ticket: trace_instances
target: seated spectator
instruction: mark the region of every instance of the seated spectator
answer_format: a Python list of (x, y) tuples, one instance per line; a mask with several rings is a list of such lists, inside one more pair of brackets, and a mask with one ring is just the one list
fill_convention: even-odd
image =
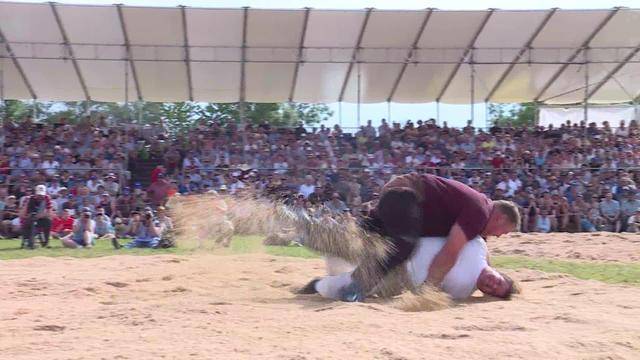
[(115, 226), (114, 224), (115, 235), (116, 237), (121, 238), (126, 237), (130, 234), (128, 234), (129, 229), (128, 225), (124, 223), (122, 218), (117, 218), (114, 220)]
[(640, 231), (640, 209), (636, 210), (635, 214), (629, 217), (627, 221), (627, 232), (635, 233), (639, 233)]
[(0, 213), (1, 224), (0, 225), (0, 235), (10, 238), (17, 237), (20, 233), (14, 231), (15, 227), (13, 224), (13, 220), (17, 218), (18, 220), (18, 226), (19, 224), (19, 211), (16, 196), (10, 195), (5, 198), (3, 210)]
[(539, 215), (537, 216), (536, 223), (536, 232), (547, 233), (551, 231), (552, 229), (552, 224), (551, 217), (546, 210), (541, 210)]
[(116, 180), (116, 178), (115, 174), (111, 173), (105, 177), (104, 186), (105, 191), (111, 196), (114, 197), (118, 195), (119, 194), (120, 186), (115, 180)]
[(61, 211), (61, 215), (54, 217), (52, 222), (51, 235), (55, 237), (60, 238), (64, 237), (70, 234), (73, 230), (74, 224), (76, 219), (70, 215), (69, 209), (65, 209)]
[(613, 195), (610, 191), (606, 193), (605, 198), (600, 203), (600, 211), (603, 218), (605, 227), (607, 231), (619, 232), (620, 228), (620, 207), (619, 202), (613, 199)]
[(325, 208), (333, 215), (339, 215), (344, 213), (344, 212), (349, 210), (345, 203), (340, 199), (340, 195), (336, 192), (334, 192), (331, 197), (331, 200), (324, 203)]
[[(161, 235), (162, 228), (157, 224), (157, 220), (153, 218), (153, 213), (150, 208), (146, 208), (142, 216), (137, 216), (132, 222), (130, 229), (130, 233), (134, 234), (134, 239), (130, 242), (124, 245), (125, 248), (157, 248), (159, 244)], [(114, 248), (119, 249), (121, 246), (115, 237), (112, 241)]]
[(167, 248), (175, 246), (175, 242), (173, 230), (174, 229), (172, 220), (167, 214), (166, 210), (163, 206), (157, 207), (157, 220), (160, 227), (161, 239), (158, 245), (159, 248)]
[(593, 224), (596, 229), (596, 231), (602, 230), (602, 229), (604, 225), (604, 220), (602, 216), (601, 215), (600, 209), (600, 205), (597, 199), (592, 199), (592, 202), (589, 208), (588, 215), (588, 219), (591, 224)]
[(622, 190), (620, 202), (621, 223), (621, 227), (620, 231), (622, 232), (626, 231), (628, 223), (629, 218), (634, 215), (640, 207), (640, 200), (635, 198), (636, 192), (629, 187), (626, 187)]
[(64, 247), (71, 248), (91, 248), (95, 241), (95, 222), (92, 218), (92, 213), (89, 208), (83, 208), (80, 213), (80, 217), (74, 221), (73, 231), (68, 235), (62, 238), (61, 241)]
[(308, 174), (305, 178), (304, 183), (300, 185), (298, 192), (299, 194), (303, 195), (305, 199), (309, 197), (309, 195), (310, 195), (315, 192), (316, 186), (313, 176), (309, 175)]
[(104, 208), (100, 207), (96, 210), (95, 219), (95, 233), (98, 238), (105, 239), (110, 239), (115, 236), (115, 230), (111, 222), (110, 217), (106, 213)]
[(158, 224), (161, 228), (161, 233), (164, 234), (165, 232), (172, 231), (173, 229), (173, 224), (172, 220), (167, 214), (166, 208), (163, 206), (159, 206), (156, 211), (156, 216)]

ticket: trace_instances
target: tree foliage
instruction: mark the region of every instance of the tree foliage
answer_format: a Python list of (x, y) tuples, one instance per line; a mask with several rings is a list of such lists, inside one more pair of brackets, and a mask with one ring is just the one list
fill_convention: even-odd
[(490, 119), (492, 125), (505, 126), (530, 127), (535, 125), (536, 117), (536, 113), (538, 109), (536, 103), (523, 103), (519, 104), (489, 104), (488, 108)]
[[(7, 100), (1, 106), (3, 118), (21, 122), (33, 113), (35, 105), (37, 116), (35, 120), (56, 122), (63, 118), (69, 123), (77, 123), (89, 114), (99, 114), (116, 123), (163, 124), (170, 134), (174, 136), (179, 136), (201, 123), (217, 122), (222, 124), (235, 123), (240, 123), (240, 103), (196, 103), (188, 102), (166, 103), (142, 102), (125, 104), (121, 103), (79, 102), (30, 102), (14, 100)], [(268, 123), (274, 126), (294, 126), (301, 122), (307, 125), (315, 125), (330, 118), (333, 114), (329, 107), (323, 104), (287, 103), (245, 103), (244, 119), (247, 123), (256, 124)]]

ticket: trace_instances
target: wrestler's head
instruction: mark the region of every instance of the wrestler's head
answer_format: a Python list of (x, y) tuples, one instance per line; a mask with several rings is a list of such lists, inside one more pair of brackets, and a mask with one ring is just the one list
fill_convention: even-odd
[(482, 271), (477, 280), (476, 284), (479, 290), (485, 294), (504, 299), (510, 299), (513, 294), (516, 294), (521, 292), (519, 285), (507, 275), (496, 270), (489, 266), (487, 266)]
[(513, 202), (501, 200), (493, 201), (493, 208), (486, 226), (482, 233), (482, 237), (493, 236), (500, 237), (500, 236), (519, 229), (520, 225), (520, 214), (518, 208)]
[(376, 210), (376, 214), (382, 223), (386, 234), (390, 236), (419, 236), (421, 231), (422, 216), (417, 193), (413, 189), (402, 187), (390, 189), (384, 192), (380, 198)]

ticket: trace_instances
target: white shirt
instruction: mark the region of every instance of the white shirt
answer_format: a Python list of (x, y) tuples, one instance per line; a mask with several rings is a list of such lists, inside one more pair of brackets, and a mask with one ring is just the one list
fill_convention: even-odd
[[(477, 280), (484, 268), (488, 266), (487, 258), (488, 250), (485, 242), (480, 236), (468, 241), (459, 254), (457, 261), (444, 278), (442, 285), (443, 290), (454, 299), (463, 299), (469, 297), (476, 289)], [(446, 237), (423, 237), (417, 246), (411, 258), (407, 261), (406, 265), (409, 278), (414, 286), (419, 286), (427, 280), (429, 266), (446, 242)], [(356, 266), (352, 265), (351, 270), (338, 275), (324, 277), (316, 285), (316, 290), (324, 297), (338, 299), (340, 294), (340, 289), (353, 281), (351, 275)], [(334, 269), (328, 268), (329, 273), (335, 273)]]
[(315, 185), (311, 184), (313, 185), (302, 184), (299, 188), (299, 194), (301, 194), (306, 198), (308, 198), (310, 194), (314, 193), (315, 191)]
[[(469, 297), (476, 289), (476, 283), (479, 276), (483, 269), (488, 266), (487, 259), (488, 250), (485, 241), (480, 237), (476, 237), (465, 244), (458, 256), (457, 261), (444, 278), (442, 284), (442, 289), (454, 299), (463, 299)], [(421, 238), (419, 243), (416, 248), (414, 254), (406, 264), (408, 274), (414, 286), (418, 286), (425, 282), (428, 276), (428, 270), (433, 260), (445, 244), (447, 238), (441, 237), (431, 237), (427, 238)]]
[(56, 174), (57, 170), (60, 166), (58, 162), (54, 160), (48, 161), (50, 160), (44, 160), (41, 164), (40, 168), (45, 170), (45, 172), (48, 176), (52, 176)]

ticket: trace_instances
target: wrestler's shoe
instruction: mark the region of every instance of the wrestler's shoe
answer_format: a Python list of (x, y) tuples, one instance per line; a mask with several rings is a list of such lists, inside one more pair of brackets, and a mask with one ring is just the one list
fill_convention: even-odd
[(321, 278), (316, 278), (311, 281), (306, 285), (297, 291), (298, 294), (314, 294), (318, 293), (317, 288), (316, 290), (315, 286), (320, 279)]
[(339, 297), (341, 301), (348, 302), (364, 302), (365, 298), (364, 292), (362, 291), (360, 286), (356, 282), (352, 282), (352, 283), (340, 289)]

